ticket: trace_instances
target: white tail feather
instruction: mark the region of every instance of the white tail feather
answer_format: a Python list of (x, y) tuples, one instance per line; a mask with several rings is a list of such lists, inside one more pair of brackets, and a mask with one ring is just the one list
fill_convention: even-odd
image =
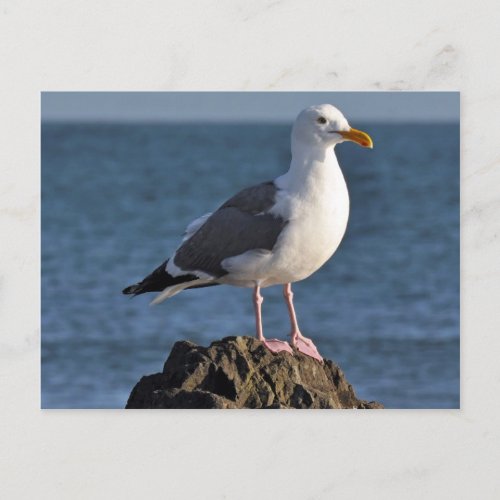
[(198, 280), (186, 282), (176, 285), (171, 286), (166, 288), (161, 292), (151, 301), (150, 305), (156, 305), (170, 298), (179, 293), (190, 286), (206, 284), (214, 280), (212, 279), (204, 279), (202, 280)]

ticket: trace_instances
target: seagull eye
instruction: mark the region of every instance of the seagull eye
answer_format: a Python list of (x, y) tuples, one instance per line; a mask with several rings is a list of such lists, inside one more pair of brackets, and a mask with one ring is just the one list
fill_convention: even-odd
[(323, 117), (322, 116), (318, 118), (317, 121), (320, 124), (324, 124), (328, 121)]

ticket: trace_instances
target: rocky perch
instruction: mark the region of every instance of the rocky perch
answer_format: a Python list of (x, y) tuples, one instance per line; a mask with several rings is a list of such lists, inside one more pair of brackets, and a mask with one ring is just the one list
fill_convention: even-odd
[(163, 372), (142, 377), (131, 392), (126, 407), (130, 409), (144, 408), (165, 409), (254, 408), (347, 408), (368, 409), (383, 408), (382, 404), (358, 399), (340, 368), (328, 359), (323, 364), (296, 351), (294, 357), (284, 352), (274, 355), (253, 337), (227, 337), (212, 343), (208, 348), (186, 341), (176, 342), (164, 366)]

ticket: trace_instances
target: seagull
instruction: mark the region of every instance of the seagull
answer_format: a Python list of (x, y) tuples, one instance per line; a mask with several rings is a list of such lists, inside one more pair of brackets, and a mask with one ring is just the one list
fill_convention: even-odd
[[(205, 214), (188, 225), (181, 243), (172, 255), (141, 281), (124, 289), (122, 293), (136, 295), (148, 292), (160, 292), (151, 303), (157, 304), (185, 290), (224, 284), (240, 287), (252, 288), (257, 338), (273, 353), (286, 352), (293, 355), (292, 346), (304, 354), (323, 362), (315, 343), (300, 332), (293, 303), (292, 283), (306, 279), (319, 269), (337, 251), (346, 230), (349, 213), (349, 198), (347, 186), (334, 151), (336, 145), (346, 141), (352, 141), (366, 148), (373, 148), (373, 142), (369, 135), (351, 127), (342, 113), (329, 103), (309, 107), (300, 112), (293, 126), (291, 136), (291, 163), (288, 171), (274, 180), (243, 189), (213, 212)], [(278, 339), (266, 339), (263, 332), (262, 319), (262, 288), (281, 284), (291, 324), (291, 344)]]

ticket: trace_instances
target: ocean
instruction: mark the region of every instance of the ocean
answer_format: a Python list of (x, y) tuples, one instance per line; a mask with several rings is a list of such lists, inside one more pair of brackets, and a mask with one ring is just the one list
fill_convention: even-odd
[[(290, 160), (290, 124), (122, 124), (42, 123), (42, 408), (123, 408), (133, 386), (143, 375), (159, 372), (175, 340), (187, 339), (204, 345), (228, 335), (255, 335), (251, 290), (223, 286), (187, 291), (158, 306), (150, 307), (151, 293), (132, 299), (121, 294), (122, 288), (143, 278), (174, 251), (185, 228), (196, 217), (213, 210), (241, 188), (272, 179), (287, 170)], [(335, 148), (348, 184), (351, 201), (351, 213), (346, 236), (333, 258), (311, 277), (294, 285), (295, 303), (302, 332), (315, 341), (322, 355), (339, 364), (360, 398), (382, 402), (386, 408), (460, 408), (459, 269), (459, 125), (455, 123), (404, 124), (359, 123), (355, 126), (370, 133), (376, 147), (371, 151), (347, 142)], [(264, 289), (264, 334), (285, 339), (290, 329), (280, 286)]]

